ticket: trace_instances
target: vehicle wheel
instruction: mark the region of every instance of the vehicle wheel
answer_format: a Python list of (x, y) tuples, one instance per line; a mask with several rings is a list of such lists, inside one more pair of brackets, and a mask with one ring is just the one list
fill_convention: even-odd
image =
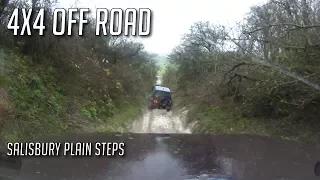
[(166, 107), (166, 110), (169, 111), (172, 109), (170, 107)]

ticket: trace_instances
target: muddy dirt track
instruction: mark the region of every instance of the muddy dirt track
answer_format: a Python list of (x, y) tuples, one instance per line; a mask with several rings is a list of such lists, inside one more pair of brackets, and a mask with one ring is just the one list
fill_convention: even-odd
[(145, 109), (143, 113), (142, 117), (138, 119), (133, 123), (131, 132), (136, 133), (188, 133), (188, 134), (192, 132), (191, 127), (186, 125), (185, 120), (186, 120), (187, 110), (180, 110), (179, 113), (174, 114), (172, 111), (167, 112), (167, 111), (163, 109), (159, 109), (149, 110)]
[(144, 110), (141, 117), (132, 123), (131, 133), (116, 133), (74, 134), (46, 139), (45, 142), (125, 142), (125, 156), (105, 157), (34, 157), (21, 158), (22, 162), (21, 167), (17, 168), (16, 174), (8, 171), (9, 176), (22, 180), (55, 180), (59, 179), (64, 180), (149, 180), (183, 180), (192, 179), (202, 174), (219, 174), (232, 178), (229, 180), (316, 180), (320, 178), (315, 176), (314, 166), (320, 159), (320, 147), (288, 141), (249, 135), (225, 135), (191, 134), (191, 128), (185, 125), (187, 110), (182, 109), (176, 113), (160, 109)]
[[(142, 117), (134, 122), (131, 133), (117, 133), (73, 134), (46, 139), (45, 142), (125, 142), (125, 156), (104, 157), (32, 157), (22, 158), (22, 164), (15, 176), (20, 180), (89, 180), (183, 180), (192, 179), (202, 174), (221, 174), (232, 178), (229, 180), (317, 180), (314, 171), (314, 166), (320, 159), (320, 148), (295, 142), (249, 135), (225, 135), (191, 134), (191, 129), (185, 127), (185, 118), (187, 111), (183, 110), (177, 115), (170, 111), (156, 109), (145, 111)], [(8, 172), (9, 176), (14, 176), (12, 172)]]

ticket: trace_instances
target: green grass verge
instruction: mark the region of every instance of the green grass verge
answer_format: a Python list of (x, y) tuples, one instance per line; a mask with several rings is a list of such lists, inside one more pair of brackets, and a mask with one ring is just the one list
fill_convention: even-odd
[(139, 102), (135, 102), (137, 103), (134, 103), (124, 106), (121, 107), (114, 116), (113, 116), (107, 120), (107, 123), (103, 123), (98, 126), (94, 131), (99, 132), (124, 132), (128, 131), (131, 123), (133, 123), (134, 120), (138, 118), (141, 113), (141, 105), (143, 105)]
[(251, 134), (255, 134), (267, 136), (271, 136), (271, 132), (265, 128), (265, 124), (261, 122), (255, 120), (255, 121), (248, 119), (242, 117), (229, 110), (227, 110), (221, 107), (214, 107), (210, 108), (205, 108), (197, 111), (193, 111), (194, 114), (193, 117), (198, 120), (199, 123), (196, 131), (206, 133), (210, 132), (211, 133), (218, 133), (216, 134), (224, 133), (231, 134), (229, 133)]
[[(195, 132), (202, 133), (225, 134), (249, 134), (265, 136), (284, 139), (297, 141), (305, 143), (320, 144), (320, 135), (315, 133), (310, 130), (312, 129), (302, 125), (286, 125), (282, 126), (277, 123), (281, 121), (257, 119), (251, 119), (243, 117), (237, 108), (233, 107), (217, 107), (197, 108), (196, 109), (194, 105), (190, 110), (188, 116), (188, 122), (197, 121), (197, 125), (194, 130)], [(292, 131), (292, 129), (296, 129), (296, 131)]]

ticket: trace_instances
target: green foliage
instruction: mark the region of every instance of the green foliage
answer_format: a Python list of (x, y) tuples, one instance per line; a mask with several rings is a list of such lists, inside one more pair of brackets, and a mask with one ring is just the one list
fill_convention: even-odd
[(3, 75), (0, 74), (0, 89), (2, 87), (6, 87), (8, 83), (9, 80), (7, 76)]
[(26, 139), (31, 139), (42, 136), (54, 134), (61, 134), (67, 129), (66, 118), (65, 116), (67, 100), (64, 95), (56, 91), (57, 84), (52, 81), (54, 78), (51, 73), (47, 71), (44, 67), (31, 68), (27, 62), (29, 62), (31, 58), (17, 56), (13, 54), (11, 54), (6, 61), (10, 68), (6, 77), (9, 78), (8, 89), (13, 101), (11, 108), (14, 109), (10, 119), (11, 123), (3, 129), (2, 134), (6, 141)]
[(320, 134), (318, 133), (314, 133), (312, 127), (306, 127), (304, 123), (292, 124), (289, 119), (276, 122), (274, 121), (267, 121), (261, 118), (246, 118), (242, 116), (241, 108), (235, 106), (229, 105), (224, 105), (216, 107), (203, 107), (199, 106), (196, 108), (191, 108), (188, 114), (188, 122), (197, 121), (197, 125), (194, 129), (194, 131), (202, 133), (225, 134), (250, 134), (266, 136), (291, 140), (307, 143), (319, 144)]
[(127, 101), (122, 101), (115, 113), (113, 117), (108, 118), (107, 123), (104, 123), (98, 126), (95, 130), (95, 131), (102, 132), (124, 132), (128, 131), (131, 124), (132, 124), (133, 120), (137, 119), (141, 113), (141, 106), (144, 104), (140, 102), (142, 100), (134, 100), (134, 101), (130, 103)]
[(167, 61), (166, 57), (161, 57), (161, 56), (157, 58), (157, 65), (159, 68), (158, 74), (161, 75), (165, 73), (166, 67), (168, 64), (168, 59)]
[[(287, 6), (270, 0), (264, 4), (253, 7), (237, 30), (240, 34), (236, 37), (223, 26), (210, 24), (209, 22), (196, 22), (182, 39), (181, 44), (169, 55), (170, 63), (176, 68), (168, 67), (164, 75), (164, 82), (175, 88), (176, 94), (175, 99), (179, 96), (181, 102), (189, 102), (185, 104), (200, 105), (205, 109), (198, 112), (199, 130), (203, 132), (228, 133), (232, 127), (234, 133), (246, 133), (261, 134), (310, 142), (319, 142), (320, 117), (320, 101), (319, 90), (316, 86), (320, 83), (319, 75), (320, 69), (320, 52), (318, 47), (320, 39), (318, 35), (320, 29), (316, 27), (302, 27), (300, 22), (304, 21), (304, 26), (320, 24), (317, 14), (319, 14), (318, 1), (311, 0), (309, 4), (304, 4), (300, 1), (289, 2), (292, 9), (288, 10)], [(255, 129), (244, 129), (240, 127), (245, 124), (251, 124)], [(239, 110), (229, 114), (235, 106)], [(261, 129), (254, 124), (261, 125)]]
[[(11, 31), (7, 30), (6, 23), (15, 7), (26, 8), (31, 6), (27, 1), (12, 1), (4, 10), (0, 18), (0, 46), (12, 50), (6, 57), (4, 73), (0, 72), (0, 87), (9, 91), (9, 107), (5, 107), (4, 111), (9, 113), (9, 115), (0, 114), (0, 119), (5, 121), (0, 129), (5, 141), (22, 140), (28, 140), (48, 135), (61, 134), (73, 131), (84, 130), (91, 131), (98, 124), (105, 123), (105, 126), (109, 126), (110, 120), (123, 107), (123, 101), (129, 102), (128, 106), (134, 104), (152, 85), (158, 69), (152, 56), (144, 51), (143, 45), (130, 40), (124, 37), (115, 37), (107, 36), (101, 37), (91, 36), (95, 31), (94, 26), (90, 26), (85, 30), (89, 32), (85, 37), (73, 36), (66, 38), (58, 38), (49, 33), (45, 36), (13, 36)], [(46, 17), (45, 25), (48, 29), (52, 28), (52, 2), (45, 1), (34, 5), (45, 9)], [(115, 120), (124, 121), (129, 120), (120, 118)], [(134, 115), (130, 113), (126, 116)]]
[[(79, 94), (70, 95), (65, 90), (68, 86), (68, 84), (59, 83), (58, 78), (57, 69), (51, 66), (41, 66), (32, 61), (30, 57), (17, 55), (14, 51), (10, 55), (6, 56), (6, 67), (8, 71), (3, 75), (3, 79), (6, 79), (6, 85), (12, 98), (11, 107), (13, 110), (8, 121), (12, 121), (2, 128), (2, 136), (4, 141), (13, 141), (34, 139), (40, 137), (69, 132), (73, 130), (68, 121), (68, 117), (73, 114), (67, 111), (70, 104), (79, 104), (78, 110), (81, 117), (77, 117), (76, 121), (80, 127), (83, 120), (91, 123), (90, 127), (97, 126), (94, 124), (99, 124), (99, 128), (93, 128), (97, 131), (117, 130), (114, 128), (125, 128), (131, 120), (137, 117), (140, 112), (141, 105), (137, 102), (140, 96), (134, 98), (127, 96), (120, 81), (115, 80), (114, 88), (123, 94), (121, 98), (118, 96), (115, 102), (109, 94), (102, 93), (102, 94), (94, 92), (94, 89), (89, 87), (85, 89), (79, 86), (80, 92), (87, 95), (83, 96)], [(90, 131), (87, 126), (83, 129)]]

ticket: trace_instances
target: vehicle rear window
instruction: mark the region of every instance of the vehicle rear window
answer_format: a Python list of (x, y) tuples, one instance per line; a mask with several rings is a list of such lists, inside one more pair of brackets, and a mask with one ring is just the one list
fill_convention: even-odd
[(154, 97), (161, 97), (159, 96), (166, 97), (170, 97), (171, 99), (171, 93), (170, 92), (162, 91), (154, 91), (153, 94)]

